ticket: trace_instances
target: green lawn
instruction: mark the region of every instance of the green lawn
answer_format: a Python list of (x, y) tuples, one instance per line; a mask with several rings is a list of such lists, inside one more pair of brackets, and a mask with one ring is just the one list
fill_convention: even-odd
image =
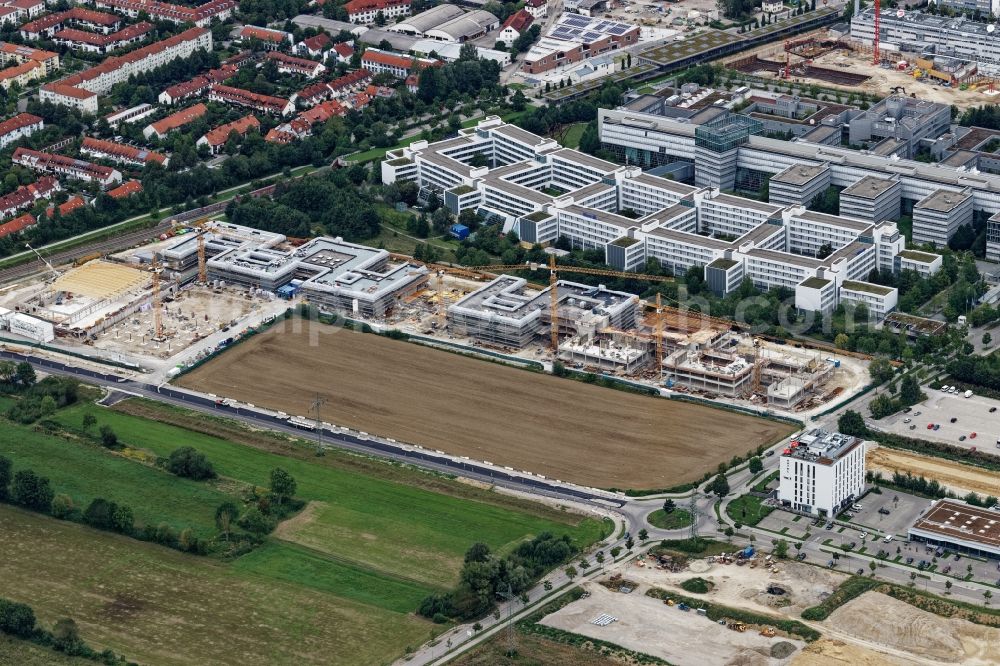
[(762, 500), (756, 496), (748, 495), (743, 495), (730, 502), (726, 508), (727, 515), (733, 520), (746, 525), (757, 525), (760, 521), (774, 510), (774, 507), (766, 506), (762, 504)]
[(568, 127), (559, 142), (565, 147), (575, 149), (579, 147), (580, 141), (586, 129), (588, 123), (583, 122), (579, 123), (576, 123)]
[(662, 529), (678, 529), (690, 526), (692, 522), (692, 518), (690, 512), (684, 509), (676, 508), (671, 513), (667, 514), (662, 509), (658, 509), (648, 516), (648, 522), (655, 527)]
[(266, 487), (271, 469), (283, 467), (298, 481), (297, 497), (315, 503), (282, 537), (336, 558), (432, 586), (447, 587), (455, 583), (464, 553), (473, 542), (481, 541), (500, 551), (543, 531), (568, 533), (584, 545), (600, 538), (605, 528), (601, 523), (587, 519), (572, 527), (576, 517), (568, 515), (564, 523), (484, 502), (477, 502), (317, 463), (316, 459), (298, 459), (248, 447), (208, 435), (83, 403), (58, 413), (57, 420), (71, 428), (81, 428), (84, 413), (92, 412), (100, 424), (110, 425), (125, 443), (165, 456), (181, 445), (191, 445), (206, 455), (220, 475)]
[(84, 508), (93, 498), (100, 497), (131, 506), (138, 524), (156, 524), (166, 522), (178, 530), (189, 527), (199, 536), (213, 536), (216, 532), (214, 514), (216, 506), (233, 498), (209, 484), (180, 478), (163, 471), (111, 453), (94, 444), (68, 440), (40, 433), (29, 428), (4, 421), (0, 426), (0, 454), (11, 459), (15, 470), (30, 469), (49, 478), (54, 492), (68, 494), (79, 508)]

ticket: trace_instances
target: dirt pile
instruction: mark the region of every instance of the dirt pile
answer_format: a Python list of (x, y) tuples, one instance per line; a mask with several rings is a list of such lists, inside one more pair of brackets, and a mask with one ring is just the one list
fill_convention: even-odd
[(943, 459), (882, 447), (868, 450), (866, 460), (868, 469), (882, 472), (884, 477), (891, 478), (895, 471), (906, 472), (936, 480), (944, 486), (958, 493), (965, 493), (971, 491), (986, 495), (995, 495), (997, 491), (997, 482), (995, 474), (979, 468)]
[(868, 592), (833, 612), (826, 622), (831, 628), (892, 649), (949, 663), (960, 663), (964, 665), (998, 663), (995, 652), (991, 653), (989, 646), (1000, 644), (1000, 630), (979, 626), (964, 620), (943, 618), (919, 609), (880, 593)]
[(878, 653), (859, 646), (848, 644), (838, 640), (822, 639), (805, 647), (791, 663), (791, 666), (906, 666), (906, 661)]

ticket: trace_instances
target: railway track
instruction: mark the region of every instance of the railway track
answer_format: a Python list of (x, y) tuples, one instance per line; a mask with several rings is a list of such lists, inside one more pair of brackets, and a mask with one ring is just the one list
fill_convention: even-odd
[[(88, 255), (97, 253), (106, 254), (126, 249), (150, 238), (166, 232), (172, 226), (169, 219), (160, 222), (156, 227), (140, 230), (107, 239), (84, 245), (48, 256), (46, 260), (53, 265), (64, 264)], [(46, 266), (43, 261), (36, 259), (0, 271), (0, 283), (6, 283), (45, 270)]]

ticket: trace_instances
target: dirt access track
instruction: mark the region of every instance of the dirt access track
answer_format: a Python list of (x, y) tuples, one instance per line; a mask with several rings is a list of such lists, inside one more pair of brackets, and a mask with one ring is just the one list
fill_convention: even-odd
[(958, 493), (976, 492), (984, 496), (996, 496), (1000, 491), (1000, 475), (981, 468), (943, 459), (885, 447), (870, 448), (866, 455), (868, 469), (882, 472), (884, 477), (891, 479), (894, 472), (910, 473), (916, 476), (923, 476), (930, 480), (936, 480), (942, 485)]
[(307, 415), (317, 393), (327, 398), (321, 420), (402, 441), (595, 487), (661, 488), (695, 480), (736, 454), (744, 454), (762, 444), (770, 444), (792, 431), (793, 426), (708, 407), (637, 395), (535, 373), (373, 335), (291, 320), (232, 348), (177, 381), (182, 386), (298, 415)]

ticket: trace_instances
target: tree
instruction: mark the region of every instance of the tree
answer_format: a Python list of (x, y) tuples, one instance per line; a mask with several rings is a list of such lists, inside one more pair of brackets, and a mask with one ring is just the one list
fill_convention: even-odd
[(875, 577), (874, 576), (875, 572), (877, 568), (877, 564), (873, 561), (870, 561), (869, 566), (871, 572), (871, 576)]
[(830, 256), (834, 252), (832, 245), (829, 243), (824, 243), (819, 249), (816, 255), (818, 259), (824, 259)]
[(27, 362), (19, 362), (16, 367), (15, 381), (23, 388), (27, 388), (34, 385), (36, 381), (36, 375), (33, 366)]
[(71, 515), (74, 510), (74, 504), (72, 498), (65, 494), (56, 494), (53, 500), (51, 508), (51, 513), (55, 518), (64, 519)]
[(48, 513), (51, 509), (54, 493), (49, 484), (49, 480), (36, 474), (30, 470), (21, 470), (14, 475), (11, 493), (11, 498), (14, 503), (31, 509)]
[(88, 412), (84, 416), (82, 422), (82, 426), (85, 432), (89, 431), (96, 423), (96, 417), (92, 414)]
[(880, 419), (892, 414), (898, 409), (899, 405), (887, 393), (882, 393), (874, 398), (871, 402), (869, 407), (873, 418)]
[(783, 539), (776, 539), (774, 542), (774, 549), (773, 553), (776, 558), (782, 559), (786, 559), (788, 555), (788, 544), (787, 540)]
[(953, 585), (952, 581), (948, 579), (945, 583), (945, 586), (946, 590), (945, 594), (950, 594), (950, 591)]
[(985, 604), (988, 605), (990, 604), (990, 601), (993, 595), (991, 591), (989, 590), (984, 590), (983, 595), (985, 600)]
[(3, 456), (0, 456), (0, 501), (6, 500), (8, 496), (10, 483), (12, 479), (12, 464), (11, 460)]
[(69, 654), (74, 654), (78, 653), (83, 644), (75, 621), (70, 618), (61, 618), (55, 624), (52, 631), (53, 647), (57, 650)]
[(511, 99), (511, 105), (514, 111), (521, 112), (519, 111), (524, 111), (527, 105), (527, 100), (522, 91), (517, 89)]
[(232, 525), (236, 520), (239, 512), (236, 506), (231, 502), (225, 502), (217, 508), (215, 516), (215, 521), (218, 528), (225, 536), (228, 543)]
[(861, 414), (852, 410), (848, 410), (838, 418), (838, 429), (841, 433), (858, 437), (868, 437), (868, 429)]
[(989, 332), (985, 332), (982, 336), (982, 344), (987, 347), (991, 344), (992, 340), (992, 336)]
[(122, 534), (131, 534), (134, 524), (134, 515), (132, 509), (126, 505), (117, 505), (111, 516), (111, 526), (113, 530)]
[(599, 565), (603, 565), (605, 561), (606, 557), (603, 552), (604, 551), (598, 551), (595, 555), (595, 559)]
[(577, 570), (574, 566), (570, 565), (565, 568), (564, 572), (568, 579), (572, 581), (578, 574)]
[(486, 562), (490, 560), (491, 556), (491, 551), (488, 545), (484, 543), (478, 542), (472, 545), (466, 552), (464, 562)]
[(27, 605), (10, 601), (0, 598), (0, 632), (22, 638), (30, 638), (34, 633), (36, 620), (32, 609)]
[(186, 446), (175, 450), (169, 456), (167, 463), (167, 469), (177, 476), (199, 480), (214, 478), (216, 474), (212, 465), (203, 454), (192, 447)]
[(718, 474), (708, 488), (709, 491), (717, 495), (721, 498), (729, 494), (730, 488), (727, 478), (724, 474)]
[(634, 539), (630, 536), (625, 542), (625, 546), (628, 551), (632, 550), (635, 544), (635, 543)]
[(669, 514), (673, 512), (676, 508), (676, 504), (675, 504), (674, 500), (668, 498), (664, 501), (663, 508), (664, 513)]
[(756, 456), (750, 457), (748, 468), (751, 474), (757, 474), (763, 470), (763, 463), (760, 457)]
[(869, 365), (869, 372), (874, 384), (879, 385), (888, 381), (895, 375), (895, 370), (890, 361), (884, 358), (874, 358)]
[(286, 499), (290, 499), (295, 495), (297, 488), (297, 484), (294, 478), (286, 471), (280, 468), (276, 468), (271, 471), (270, 478), (270, 488), (271, 492), (277, 499), (280, 506)]
[(839, 349), (846, 349), (850, 342), (849, 336), (844, 333), (840, 333), (835, 337), (834, 342), (835, 346)]
[(102, 425), (99, 430), (102, 445), (109, 449), (117, 449), (119, 445), (117, 435), (109, 425)]
[(644, 542), (649, 539), (648, 531), (644, 528), (642, 528), (638, 533), (638, 537), (640, 541), (640, 542)]
[(899, 397), (903, 405), (908, 406), (913, 405), (921, 401), (922, 397), (919, 384), (915, 377), (908, 374), (902, 378), (900, 386), (900, 392)]
[(238, 523), (241, 527), (254, 534), (263, 535), (269, 532), (272, 528), (271, 521), (263, 514), (259, 508), (255, 506), (250, 506), (240, 518)]

